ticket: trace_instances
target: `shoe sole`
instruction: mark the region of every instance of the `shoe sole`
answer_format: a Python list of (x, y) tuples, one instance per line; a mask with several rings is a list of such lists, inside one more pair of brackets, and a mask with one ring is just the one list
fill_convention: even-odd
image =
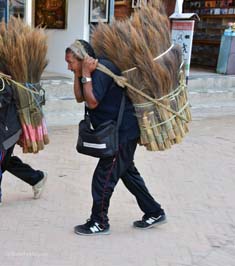
[(76, 234), (86, 236), (93, 236), (97, 235), (95, 236), (100, 235), (109, 235), (110, 233), (110, 231), (96, 233), (88, 234), (83, 233), (75, 231), (73, 232)]
[(167, 219), (164, 220), (159, 222), (148, 226), (148, 227), (143, 228), (139, 227), (136, 227), (134, 224), (133, 226), (134, 228), (144, 230), (149, 229), (156, 226), (166, 224), (167, 223)]

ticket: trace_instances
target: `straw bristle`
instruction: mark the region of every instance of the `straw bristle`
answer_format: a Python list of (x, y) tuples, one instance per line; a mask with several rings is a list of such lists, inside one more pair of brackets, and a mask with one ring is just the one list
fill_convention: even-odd
[(9, 75), (15, 80), (19, 82), (27, 82), (34, 83), (39, 82), (41, 75), (47, 64), (46, 56), (47, 52), (46, 35), (43, 29), (39, 28), (32, 28), (24, 23), (20, 18), (11, 17), (7, 25), (2, 21), (0, 24), (0, 71)]
[[(101, 23), (92, 31), (91, 41), (97, 55), (108, 58), (112, 61), (123, 71), (136, 67), (138, 74), (129, 72), (122, 73), (127, 77), (129, 82), (134, 86), (139, 85), (136, 87), (149, 95), (158, 98), (165, 94), (167, 94), (175, 88), (178, 81), (178, 72), (181, 61), (181, 51), (176, 47), (170, 50), (167, 55), (158, 60), (157, 62), (152, 60), (167, 50), (171, 45), (170, 24), (164, 9), (164, 6), (161, 0), (152, 0), (146, 5), (144, 5), (134, 13), (130, 19), (119, 21), (113, 20), (111, 25)], [(140, 100), (138, 95), (134, 94), (130, 98), (135, 102)]]

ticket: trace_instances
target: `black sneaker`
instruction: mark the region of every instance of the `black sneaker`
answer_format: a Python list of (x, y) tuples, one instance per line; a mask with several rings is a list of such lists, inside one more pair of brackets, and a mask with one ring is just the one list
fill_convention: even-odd
[(136, 221), (133, 223), (134, 228), (135, 227), (141, 229), (147, 229), (157, 225), (163, 224), (167, 222), (165, 214), (162, 214), (157, 217), (152, 217), (154, 216), (149, 217), (143, 216), (142, 220)]
[(74, 231), (76, 234), (83, 235), (89, 235), (106, 234), (110, 234), (109, 225), (108, 225), (105, 227), (104, 227), (98, 223), (88, 219), (86, 223), (82, 225), (78, 225), (74, 227)]

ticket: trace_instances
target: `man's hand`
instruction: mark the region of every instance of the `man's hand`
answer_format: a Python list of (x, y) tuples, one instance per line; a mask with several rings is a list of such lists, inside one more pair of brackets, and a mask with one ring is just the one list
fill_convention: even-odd
[(93, 58), (94, 57), (86, 56), (83, 61), (82, 64), (82, 76), (85, 77), (90, 77), (92, 72), (95, 70), (98, 64), (98, 60)]
[(6, 75), (6, 74), (0, 71), (0, 78), (1, 76), (4, 77), (11, 79), (11, 76), (10, 75)]

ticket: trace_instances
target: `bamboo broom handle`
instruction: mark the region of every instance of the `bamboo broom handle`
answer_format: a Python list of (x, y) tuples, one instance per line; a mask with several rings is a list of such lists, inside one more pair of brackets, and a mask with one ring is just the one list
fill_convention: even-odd
[(136, 108), (135, 104), (134, 106), (135, 110), (137, 119), (139, 125), (140, 131), (140, 144), (142, 145), (146, 145), (148, 143), (148, 139), (146, 133), (146, 131), (142, 129), (143, 125), (142, 124), (142, 118), (144, 115), (144, 113), (140, 110), (142, 109)]
[(146, 135), (145, 130), (141, 130), (140, 137), (140, 143), (138, 144), (143, 145), (147, 145), (148, 144), (148, 140)]
[(162, 136), (158, 128), (156, 118), (155, 120), (154, 112), (152, 111), (148, 113), (148, 117), (149, 117), (153, 130), (155, 136), (156, 142), (159, 148), (159, 150), (164, 150), (164, 144)]
[(185, 132), (183, 128), (182, 121), (178, 119), (180, 118), (176, 117), (176, 122), (180, 131), (180, 132), (182, 139), (185, 135)]
[(161, 133), (164, 143), (164, 145), (166, 149), (170, 149), (171, 147), (171, 143), (167, 134), (165, 127), (162, 127), (162, 129)]
[(143, 119), (143, 124), (145, 128), (148, 138), (149, 142), (148, 142), (151, 148), (149, 148), (153, 151), (157, 151), (159, 150), (156, 141), (155, 143), (155, 139), (154, 136), (153, 131), (149, 122), (147, 116), (145, 116), (141, 119)]
[(171, 121), (169, 120), (171, 116), (170, 116), (169, 112), (160, 108), (159, 111), (159, 113), (162, 119), (163, 120), (165, 121), (164, 126), (166, 130), (166, 132), (170, 140), (174, 139), (175, 137), (175, 136), (172, 126)]
[(177, 124), (175, 120), (175, 118), (172, 118), (171, 122), (172, 124), (173, 130), (175, 134), (175, 141), (176, 143), (180, 143), (182, 140), (180, 133), (180, 131)]

